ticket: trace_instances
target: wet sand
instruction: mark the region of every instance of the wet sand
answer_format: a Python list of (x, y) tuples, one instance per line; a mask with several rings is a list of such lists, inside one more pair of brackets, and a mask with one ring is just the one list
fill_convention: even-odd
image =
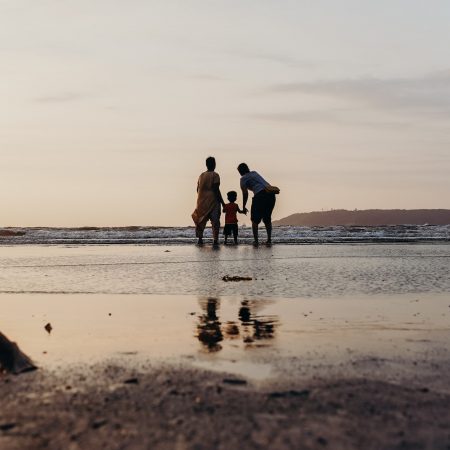
[[(449, 303), (446, 295), (395, 296), (390, 298), (302, 299), (293, 300), (251, 301), (229, 296), (220, 299), (183, 296), (125, 296), (73, 295), (68, 303), (67, 295), (29, 295), (2, 296), (4, 330), (12, 339), (19, 336), (22, 349), (34, 358), (40, 370), (16, 376), (3, 374), (0, 378), (1, 411), (0, 416), (0, 449), (145, 449), (295, 449), (299, 448), (366, 449), (448, 449), (450, 442), (450, 335), (448, 324)], [(47, 322), (53, 325), (50, 333), (43, 328)]]
[[(443, 271), (447, 250), (443, 246), (434, 258), (429, 250), (404, 249), (401, 261), (397, 249), (376, 247), (376, 257), (349, 256), (350, 249), (282, 249), (261, 250), (249, 263), (250, 249), (224, 249), (218, 254), (173, 246), (166, 256), (172, 263), (164, 267), (165, 249), (128, 248), (115, 255), (113, 249), (48, 249), (24, 248), (2, 261), (4, 290), (1, 294), (0, 330), (37, 363), (38, 371), (18, 375), (0, 374), (0, 449), (271, 449), (448, 449), (450, 444), (450, 298), (447, 291), (448, 277)], [(223, 283), (219, 275), (252, 275), (253, 281)], [(213, 280), (207, 291), (192, 295), (203, 275)], [(147, 291), (154, 284), (156, 293), (115, 293), (126, 285)], [(81, 285), (100, 288), (92, 294), (70, 294)], [(435, 282), (418, 282), (415, 272), (424, 277), (435, 276)], [(163, 296), (157, 292), (164, 288), (182, 291)], [(289, 283), (283, 284), (280, 273), (288, 275)], [(311, 253), (303, 259), (295, 259), (301, 252)], [(318, 279), (322, 266), (327, 274)], [(325, 254), (336, 252), (331, 260)], [(312, 253), (322, 252), (318, 259)]]

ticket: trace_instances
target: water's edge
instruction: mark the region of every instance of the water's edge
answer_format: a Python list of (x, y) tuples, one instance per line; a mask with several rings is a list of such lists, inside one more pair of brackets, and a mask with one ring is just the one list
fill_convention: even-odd
[[(29, 245), (123, 245), (127, 244), (136, 245), (190, 245), (196, 242), (194, 227), (161, 227), (137, 226), (135, 227), (87, 227), (79, 228), (17, 227), (0, 229), (0, 246)], [(396, 225), (371, 227), (367, 226), (300, 227), (281, 226), (273, 228), (273, 242), (284, 244), (324, 244), (341, 243), (345, 244), (358, 243), (450, 243), (450, 225)], [(240, 227), (239, 239), (241, 243), (251, 243), (253, 239), (251, 229), (247, 227)], [(211, 237), (211, 233), (208, 228), (205, 233), (206, 240)], [(265, 239), (264, 227), (261, 227), (261, 240)]]

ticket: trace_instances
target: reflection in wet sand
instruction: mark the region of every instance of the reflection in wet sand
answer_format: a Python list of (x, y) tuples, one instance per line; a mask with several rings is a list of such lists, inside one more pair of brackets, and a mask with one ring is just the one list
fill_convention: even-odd
[(217, 310), (220, 306), (220, 301), (215, 298), (209, 298), (205, 300), (200, 300), (200, 304), (205, 313), (199, 316), (199, 323), (197, 327), (198, 331), (197, 337), (205, 346), (210, 351), (218, 351), (222, 348), (219, 342), (223, 340), (223, 336), (221, 328), (221, 323), (218, 319), (217, 314)]
[(199, 320), (197, 327), (197, 337), (207, 351), (211, 352), (222, 350), (222, 345), (218, 343), (225, 339), (232, 340), (240, 340), (248, 346), (256, 341), (265, 340), (269, 340), (275, 337), (275, 332), (279, 322), (278, 316), (265, 316), (257, 314), (261, 304), (257, 301), (253, 301), (243, 300), (237, 313), (238, 317), (238, 321), (227, 321), (223, 326), (219, 319), (218, 312), (220, 308), (220, 300), (216, 298), (202, 298), (198, 301), (204, 313), (198, 316)]

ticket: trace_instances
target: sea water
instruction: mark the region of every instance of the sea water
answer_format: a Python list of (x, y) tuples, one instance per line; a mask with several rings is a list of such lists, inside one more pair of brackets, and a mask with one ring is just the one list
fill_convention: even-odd
[[(73, 228), (14, 228), (0, 229), (0, 245), (31, 245), (35, 244), (52, 245), (68, 244), (73, 245), (90, 245), (97, 244), (102, 245), (121, 244), (142, 245), (154, 244), (174, 245), (191, 244), (196, 241), (194, 227), (133, 227), (107, 227), (99, 228), (95, 227)], [(389, 243), (445, 242), (450, 242), (450, 225), (397, 225), (376, 227), (362, 226), (300, 227), (281, 226), (273, 229), (273, 239), (274, 243), (297, 244), (336, 243), (378, 243), (385, 242)], [(252, 239), (251, 229), (247, 227), (240, 227), (239, 238), (242, 243), (251, 243)], [(212, 235), (208, 228), (205, 235), (208, 239)], [(262, 227), (262, 239), (265, 234)]]
[[(21, 245), (0, 247), (0, 293), (62, 293), (117, 294), (237, 295), (252, 298), (336, 297), (348, 295), (365, 295), (413, 293), (435, 293), (450, 292), (450, 245), (446, 244), (366, 244), (276, 245), (257, 248), (247, 245), (221, 247), (216, 251), (208, 245), (201, 247), (181, 245)], [(251, 277), (250, 281), (228, 282), (222, 281), (225, 275)]]

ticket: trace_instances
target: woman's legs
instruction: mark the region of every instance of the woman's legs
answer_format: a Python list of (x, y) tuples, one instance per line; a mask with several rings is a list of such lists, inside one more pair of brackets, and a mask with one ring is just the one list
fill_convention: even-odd
[(217, 246), (219, 242), (220, 220), (221, 209), (220, 208), (220, 204), (218, 203), (211, 213), (210, 218), (212, 226), (213, 240), (213, 246)]
[(202, 245), (203, 243), (203, 237), (204, 229), (206, 225), (206, 220), (205, 222), (199, 223), (196, 226), (196, 236), (198, 239), (197, 243), (198, 245)]
[(218, 225), (214, 223), (212, 224), (213, 240), (213, 245), (218, 245), (219, 234), (220, 226), (216, 226)]

